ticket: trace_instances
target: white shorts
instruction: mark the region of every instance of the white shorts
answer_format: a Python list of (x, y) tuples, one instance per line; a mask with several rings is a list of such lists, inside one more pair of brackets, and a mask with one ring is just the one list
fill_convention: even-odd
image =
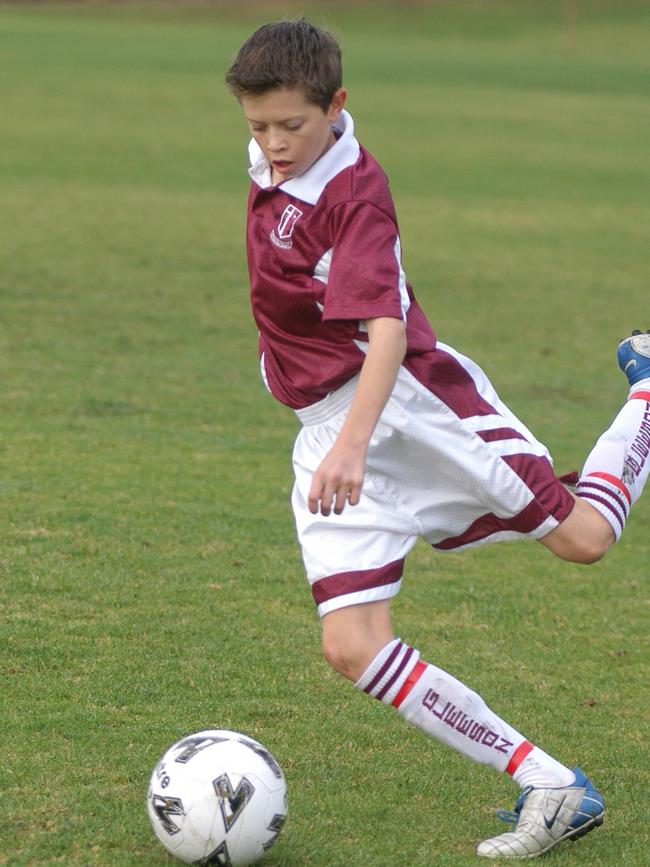
[(292, 503), (307, 575), (320, 616), (344, 606), (391, 598), (400, 590), (404, 558), (421, 536), (439, 551), (454, 551), (493, 542), (522, 538), (539, 538), (550, 532), (573, 509), (573, 498), (554, 474), (548, 451), (505, 406), (478, 365), (443, 344), (437, 344), (438, 372), (425, 386), (404, 365), (369, 444), (362, 495), (358, 506), (347, 506), (341, 515), (312, 515), (306, 505), (313, 474), (333, 444), (344, 421), (356, 387), (356, 378), (319, 402), (297, 412), (302, 424), (293, 452), (295, 479)]

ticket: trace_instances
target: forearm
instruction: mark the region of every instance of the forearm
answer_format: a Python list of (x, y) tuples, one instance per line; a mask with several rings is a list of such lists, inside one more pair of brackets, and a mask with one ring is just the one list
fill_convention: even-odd
[(351, 505), (357, 505), (361, 494), (367, 448), (372, 434), (394, 386), (397, 375), (406, 350), (405, 325), (400, 319), (381, 318), (368, 321), (369, 346), (360, 374), (356, 390), (345, 421), (334, 444), (314, 474), (308, 497), (308, 507), (313, 514), (320, 508), (322, 515), (329, 515), (332, 505), (337, 514), (341, 513), (347, 501)]
[(369, 344), (367, 354), (362, 367), (354, 397), (344, 424), (338, 438), (340, 442), (350, 446), (365, 449), (394, 386), (398, 372), (406, 351), (405, 325), (401, 320), (389, 318), (381, 318), (368, 321)]

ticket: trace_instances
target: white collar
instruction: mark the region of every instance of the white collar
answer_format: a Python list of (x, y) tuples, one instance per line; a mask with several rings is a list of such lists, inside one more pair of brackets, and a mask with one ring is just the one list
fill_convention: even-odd
[[(326, 151), (306, 172), (279, 185), (280, 189), (292, 196), (313, 205), (317, 202), (327, 183), (343, 170), (357, 162), (360, 150), (359, 142), (354, 136), (354, 123), (350, 114), (343, 109), (339, 119), (332, 127), (341, 134), (333, 146)], [(273, 186), (272, 181), (271, 167), (253, 138), (249, 144), (249, 157), (251, 165), (249, 172), (251, 179), (263, 189)]]

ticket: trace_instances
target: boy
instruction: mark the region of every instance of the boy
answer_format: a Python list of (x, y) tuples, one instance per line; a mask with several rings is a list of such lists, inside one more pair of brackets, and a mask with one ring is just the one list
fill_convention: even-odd
[(478, 844), (477, 854), (489, 857), (537, 857), (563, 839), (575, 838), (602, 824), (605, 803), (580, 768), (569, 769), (539, 749), (498, 716), (474, 692), (393, 635), (389, 601), (399, 590), (404, 559), (420, 535), (440, 551), (517, 538), (535, 538), (562, 559), (583, 563), (597, 562), (621, 534), (631, 503), (640, 495), (650, 467), (650, 335), (637, 332), (619, 345), (619, 360), (630, 380), (630, 399), (589, 454), (574, 495), (554, 476), (547, 451), (501, 401), (478, 365), (437, 341), (402, 271), (399, 234), (392, 201), (382, 169), (354, 136), (353, 120), (344, 109), (340, 49), (332, 35), (301, 20), (264, 25), (247, 40), (229, 71), (225, 81), (242, 105), (251, 133), (247, 244), (253, 313), (259, 329), (262, 376), (272, 395), (296, 411), (303, 425), (294, 448), (295, 483), (292, 502), (307, 574), (322, 622), (323, 653), (331, 665), (363, 691), (398, 710), (408, 721), (474, 760), (510, 774), (523, 789), (515, 808), (515, 829)]

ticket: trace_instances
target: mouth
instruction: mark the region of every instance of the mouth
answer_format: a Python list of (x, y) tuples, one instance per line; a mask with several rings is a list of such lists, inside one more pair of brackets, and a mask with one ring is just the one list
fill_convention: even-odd
[(294, 165), (293, 161), (281, 160), (273, 160), (273, 166), (274, 170), (281, 174), (285, 174), (289, 173)]

